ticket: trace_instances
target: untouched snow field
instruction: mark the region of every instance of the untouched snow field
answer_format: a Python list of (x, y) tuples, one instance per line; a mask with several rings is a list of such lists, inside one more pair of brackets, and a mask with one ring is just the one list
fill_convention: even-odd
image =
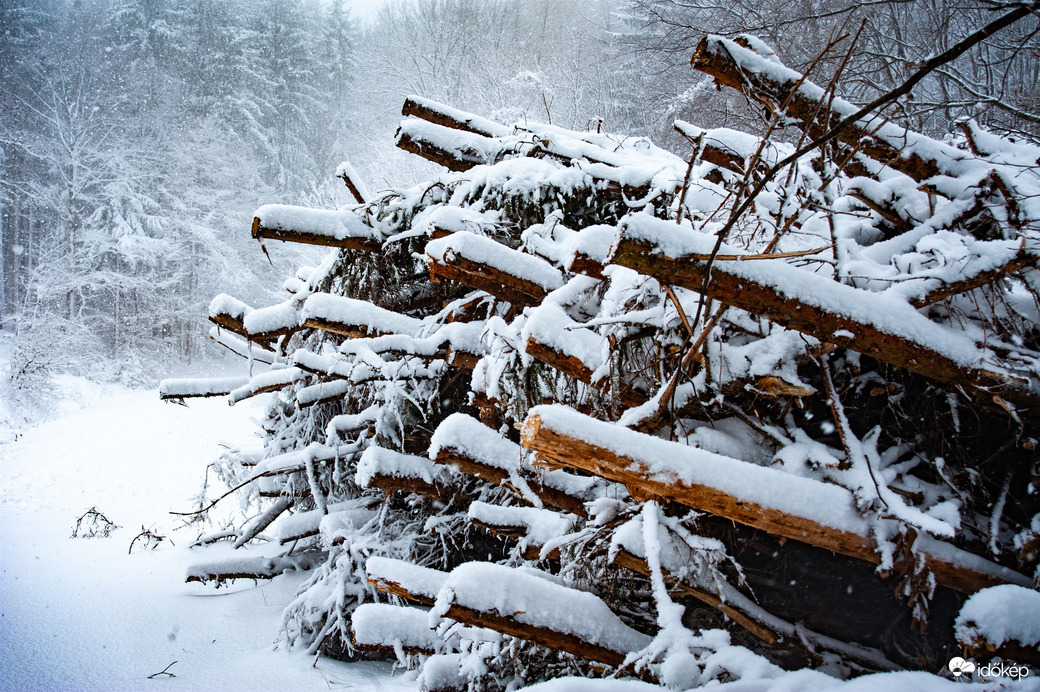
[[(159, 401), (157, 391), (108, 390), (94, 393), (94, 402), (19, 435), (0, 435), (0, 691), (70, 690), (116, 692), (126, 690), (413, 690), (416, 684), (405, 676), (391, 677), (389, 663), (347, 664), (276, 650), (281, 612), (303, 577), (292, 573), (267, 582), (241, 581), (226, 589), (183, 583), (187, 564), (218, 553), (185, 548), (197, 536), (194, 529), (173, 530), (182, 523), (167, 511), (188, 509), (201, 486), (205, 466), (219, 454), (218, 442), (247, 442), (257, 429), (250, 419), (261, 412), (260, 397), (229, 408), (224, 398), (191, 401), (188, 408)], [(109, 538), (70, 539), (77, 518), (94, 505), (120, 527)], [(155, 550), (128, 554), (130, 543), (144, 526), (171, 539)], [(225, 517), (238, 507), (232, 497), (213, 516)], [(148, 679), (174, 662), (170, 674)]]

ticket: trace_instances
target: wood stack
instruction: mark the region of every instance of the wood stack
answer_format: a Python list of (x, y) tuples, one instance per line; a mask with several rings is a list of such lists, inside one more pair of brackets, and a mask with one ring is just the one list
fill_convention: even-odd
[[(453, 171), (426, 186), (363, 200), (338, 212), (262, 206), (253, 223), (253, 237), (335, 247), (322, 268), (302, 272), (285, 303), (256, 310), (225, 295), (210, 307), (218, 341), (235, 351), (263, 355), (248, 383), (170, 384), (164, 396), (251, 395), (278, 390), (265, 459), (226, 472), (244, 487), (261, 478), (282, 478), (283, 497), (236, 537), (242, 546), (283, 515), (279, 536), (328, 556), (312, 588), (364, 552), (366, 583), (394, 603), (360, 605), (349, 630), (350, 603), (320, 615), (305, 643), (325, 652), (375, 651), (429, 664), (426, 679), (458, 684), (467, 655), (493, 661), (511, 637), (589, 661), (585, 672), (624, 666), (652, 681), (658, 661), (642, 659), (662, 623), (648, 585), (661, 578), (693, 627), (733, 628), (735, 638), (778, 662), (814, 664), (835, 653), (854, 671), (936, 666), (954, 652), (952, 621), (965, 596), (1002, 583), (1030, 586), (1037, 555), (1016, 564), (1009, 546), (1039, 507), (1026, 490), (1036, 474), (1034, 433), (1040, 396), (1036, 307), (1040, 180), (1036, 152), (966, 125), (962, 148), (880, 121), (855, 123), (840, 141), (783, 169), (741, 217), (726, 217), (790, 146), (741, 133), (676, 124), (695, 146), (689, 161), (645, 142), (542, 125), (505, 126), (417, 97), (408, 98), (397, 145)], [(809, 135), (856, 109), (746, 44), (709, 37), (694, 55), (693, 66), (762, 103), (784, 121), (801, 120)], [(189, 578), (259, 577), (290, 558), (286, 552), (261, 569), (197, 569)], [(950, 420), (971, 442), (942, 438), (916, 409)], [(583, 625), (560, 613), (583, 612)]]

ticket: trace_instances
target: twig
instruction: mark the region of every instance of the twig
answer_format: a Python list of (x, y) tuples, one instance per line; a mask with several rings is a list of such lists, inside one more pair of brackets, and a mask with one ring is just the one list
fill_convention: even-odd
[(176, 677), (175, 673), (168, 672), (171, 667), (179, 661), (175, 660), (168, 665), (163, 670), (148, 676), (148, 679), (152, 679), (157, 677), (161, 675), (165, 675), (171, 677)]

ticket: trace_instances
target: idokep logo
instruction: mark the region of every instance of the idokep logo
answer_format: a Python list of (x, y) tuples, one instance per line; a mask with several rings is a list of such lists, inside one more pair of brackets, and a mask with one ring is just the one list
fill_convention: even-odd
[(970, 679), (971, 673), (976, 670), (976, 666), (973, 661), (969, 661), (959, 657), (955, 657), (948, 662), (948, 667), (955, 678), (960, 678), (965, 675), (965, 679)]
[(978, 667), (973, 661), (955, 657), (949, 661), (948, 668), (956, 680), (971, 681), (975, 676), (983, 681), (998, 678), (1011, 678), (1020, 680), (1030, 675), (1029, 667), (1015, 664), (994, 663)]

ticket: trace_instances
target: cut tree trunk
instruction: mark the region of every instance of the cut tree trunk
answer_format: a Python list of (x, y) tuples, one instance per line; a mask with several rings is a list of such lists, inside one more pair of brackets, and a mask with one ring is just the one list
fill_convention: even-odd
[[(587, 417), (563, 406), (540, 406), (532, 409), (522, 428), (522, 445), (537, 452), (539, 462), (551, 468), (568, 468), (588, 472), (626, 485), (635, 498), (669, 500), (770, 533), (877, 564), (881, 561), (869, 523), (855, 512), (853, 494), (844, 488), (659, 439)], [(1002, 583), (1028, 584), (1028, 577), (940, 541), (923, 535), (918, 537), (912, 548), (925, 557), (926, 565), (939, 583), (967, 594)], [(611, 442), (591, 443), (589, 438)], [(582, 430), (580, 437), (569, 431)], [(737, 480), (741, 488), (732, 487)]]

